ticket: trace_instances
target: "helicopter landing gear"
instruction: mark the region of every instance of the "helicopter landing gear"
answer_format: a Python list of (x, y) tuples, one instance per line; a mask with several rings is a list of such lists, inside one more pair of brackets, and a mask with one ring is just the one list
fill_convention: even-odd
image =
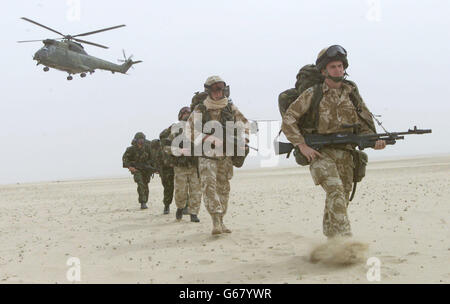
[(86, 74), (85, 73), (81, 73), (80, 76), (82, 78), (86, 77)]
[(45, 72), (49, 71), (49, 67), (44, 67), (43, 70)]
[(73, 78), (73, 77), (69, 75), (67, 78), (67, 80), (72, 80)]

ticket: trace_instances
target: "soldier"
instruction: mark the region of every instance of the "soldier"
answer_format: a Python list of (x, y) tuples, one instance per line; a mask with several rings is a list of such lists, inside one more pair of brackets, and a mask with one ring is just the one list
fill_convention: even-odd
[[(203, 148), (203, 143), (210, 144), (214, 147), (225, 149), (225, 145), (224, 138), (228, 143), (228, 138), (224, 137), (220, 138), (213, 135), (217, 134), (204, 135), (203, 131), (205, 124), (212, 122), (217, 122), (224, 126), (229, 122), (240, 122), (246, 126), (245, 133), (245, 141), (248, 142), (248, 121), (235, 105), (228, 100), (229, 92), (229, 88), (223, 80), (217, 76), (212, 76), (207, 78), (204, 87), (209, 96), (202, 102), (195, 106), (193, 113), (190, 115), (186, 129), (186, 136), (192, 140), (193, 144), (198, 146), (198, 141)], [(211, 216), (213, 225), (212, 234), (231, 233), (231, 230), (225, 226), (223, 219), (227, 211), (230, 188), (230, 180), (233, 175), (233, 159), (226, 153), (215, 153), (207, 155), (203, 150), (203, 154), (199, 157), (198, 162), (203, 198), (207, 211)], [(194, 130), (198, 126), (202, 126), (203, 130)], [(223, 130), (223, 134), (227, 134), (226, 130)]]
[(179, 112), (178, 116), (179, 124), (173, 124), (172, 131), (164, 147), (164, 150), (170, 158), (170, 162), (174, 165), (174, 178), (175, 202), (177, 206), (176, 219), (180, 221), (187, 210), (190, 215), (191, 222), (199, 222), (198, 215), (201, 202), (201, 187), (198, 170), (197, 169), (197, 158), (193, 156), (185, 156), (184, 153), (189, 154), (189, 150), (184, 147), (175, 146), (173, 140), (179, 136), (186, 136), (180, 130), (184, 130), (185, 124), (191, 112), (190, 107), (183, 107)]
[(152, 160), (152, 155), (153, 153), (150, 146), (146, 140), (145, 134), (141, 132), (136, 133), (132, 142), (132, 146), (128, 147), (122, 157), (124, 168), (128, 168), (134, 178), (134, 181), (137, 183), (138, 201), (141, 205), (141, 209), (147, 209), (147, 205), (149, 192), (148, 184), (153, 173), (153, 171), (147, 167), (153, 165)]
[(164, 190), (164, 195), (163, 199), (164, 209), (163, 214), (169, 214), (170, 210), (170, 204), (172, 203), (174, 191), (174, 173), (173, 164), (170, 164), (166, 154), (163, 150), (164, 146), (164, 141), (169, 137), (171, 129), (172, 124), (171, 126), (165, 129), (160, 133), (159, 137), (161, 146), (159, 148), (159, 154), (160, 174), (161, 182), (163, 186)]
[[(350, 145), (340, 146), (328, 146), (317, 151), (306, 145), (302, 132), (325, 134), (343, 132), (349, 132), (345, 125), (361, 125), (359, 133), (364, 134), (375, 133), (375, 127), (370, 113), (360, 97), (358, 112), (350, 98), (355, 95), (356, 87), (349, 81), (345, 80), (346, 70), (348, 66), (347, 53), (344, 48), (338, 45), (334, 45), (322, 50), (318, 55), (316, 62), (317, 68), (324, 77), (324, 82), (320, 86), (307, 89), (289, 106), (282, 120), (282, 129), (288, 140), (300, 150), (301, 154), (305, 156), (310, 163), (310, 170), (314, 183), (322, 186), (326, 193), (325, 207), (323, 221), (323, 232), (329, 239), (338, 236), (348, 237), (352, 235), (350, 224), (347, 213), (347, 209), (353, 178), (353, 170), (354, 166), (352, 152), (356, 148)], [(322, 96), (318, 108), (318, 117), (317, 130), (304, 129), (300, 119), (302, 116), (306, 115), (310, 107), (315, 90), (322, 90)], [(383, 149), (386, 144), (384, 140), (379, 140), (373, 149)]]

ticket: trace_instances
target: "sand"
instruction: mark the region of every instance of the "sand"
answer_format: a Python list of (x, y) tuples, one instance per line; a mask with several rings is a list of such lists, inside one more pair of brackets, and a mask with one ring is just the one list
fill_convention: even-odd
[[(322, 233), (322, 217), (325, 195), (321, 188), (314, 186), (307, 168), (269, 168), (254, 170), (237, 170), (231, 184), (230, 206), (225, 221), (234, 233), (211, 237), (211, 221), (203, 204), (199, 216), (201, 223), (190, 223), (188, 215), (180, 222), (175, 221), (175, 204), (168, 215), (163, 215), (162, 187), (158, 176), (151, 181), (149, 209), (141, 211), (138, 204), (135, 184), (130, 178), (5, 185), (0, 187), (0, 283), (68, 283), (67, 274), (74, 264), (66, 265), (69, 258), (76, 257), (80, 262), (80, 283), (450, 283), (450, 156), (372, 162), (368, 165), (367, 177), (359, 185), (354, 201), (350, 203), (349, 212), (355, 242), (367, 248), (364, 259), (347, 265), (310, 260), (311, 252), (327, 243)], [(368, 271), (372, 274), (376, 263), (368, 266), (365, 259), (372, 257), (379, 262), (379, 282), (376, 276), (367, 276)]]

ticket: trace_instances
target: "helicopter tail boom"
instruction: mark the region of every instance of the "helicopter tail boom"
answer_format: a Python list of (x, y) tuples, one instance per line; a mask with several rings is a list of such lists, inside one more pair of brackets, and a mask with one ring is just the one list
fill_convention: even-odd
[(137, 61), (133, 61), (130, 59), (126, 60), (120, 67), (121, 67), (121, 71), (120, 72), (125, 74), (134, 64), (140, 63), (143, 61), (139, 60)]

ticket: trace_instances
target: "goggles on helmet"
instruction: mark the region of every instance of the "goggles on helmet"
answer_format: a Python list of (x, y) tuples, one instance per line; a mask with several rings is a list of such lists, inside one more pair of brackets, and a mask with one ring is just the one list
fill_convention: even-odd
[(222, 82), (211, 85), (207, 90), (210, 92), (217, 93), (223, 91), (224, 98), (225, 97), (229, 97), (230, 93), (230, 87), (224, 83)]
[(221, 83), (217, 83), (210, 86), (211, 93), (212, 92), (218, 92), (222, 91), (225, 87), (225, 85), (222, 81)]
[(338, 45), (333, 45), (328, 48), (325, 53), (327, 57), (331, 58), (336, 56), (339, 54), (345, 56), (347, 56), (347, 52), (346, 51), (342, 46)]

